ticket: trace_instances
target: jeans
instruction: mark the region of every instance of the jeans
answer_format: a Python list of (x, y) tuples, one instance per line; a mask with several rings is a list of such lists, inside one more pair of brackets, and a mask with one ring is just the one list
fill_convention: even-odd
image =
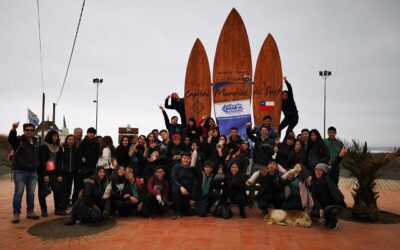
[(27, 211), (34, 211), (34, 194), (38, 177), (36, 171), (14, 170), (13, 173), (14, 183), (15, 187), (13, 199), (13, 213), (21, 213), (21, 206), (22, 198), (24, 191), (26, 185), (26, 195)]

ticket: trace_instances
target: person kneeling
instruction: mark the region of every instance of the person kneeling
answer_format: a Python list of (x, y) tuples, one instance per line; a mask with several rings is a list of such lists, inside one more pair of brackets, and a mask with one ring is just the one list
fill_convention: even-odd
[(212, 174), (213, 168), (213, 163), (210, 161), (206, 161), (203, 166), (203, 170), (196, 170), (196, 183), (195, 188), (193, 192), (193, 200), (195, 200), (195, 206), (197, 213), (200, 217), (204, 217), (210, 214), (210, 210), (219, 198), (221, 194), (217, 190), (217, 185), (214, 179), (215, 175)]
[(110, 208), (109, 199), (104, 199), (104, 195), (108, 182), (107, 182), (105, 169), (102, 167), (98, 167), (94, 177), (84, 180), (85, 185), (79, 196), (80, 196), (72, 208), (71, 212), (71, 216), (65, 223), (66, 225), (79, 224), (87, 222), (100, 222), (109, 214)]
[(165, 171), (162, 165), (160, 165), (155, 168), (154, 172), (154, 176), (150, 177), (147, 183), (147, 193), (144, 198), (144, 204), (143, 213), (144, 217), (148, 217), (153, 218), (153, 215), (157, 209), (157, 211), (164, 212), (168, 211), (168, 201), (169, 183), (164, 179)]
[(194, 202), (191, 198), (191, 194), (194, 188), (195, 180), (194, 167), (190, 167), (191, 159), (191, 153), (182, 153), (181, 163), (177, 164), (173, 167), (171, 176), (172, 182), (172, 197), (174, 204), (174, 214), (172, 219), (178, 219), (181, 215), (190, 216), (194, 214), (191, 208), (194, 204)]
[(125, 171), (126, 184), (123, 191), (123, 195), (124, 201), (116, 205), (116, 209), (119, 215), (124, 217), (132, 215), (136, 211), (141, 212), (143, 205), (142, 201), (143, 199), (143, 190), (142, 185), (140, 179), (135, 177), (134, 170), (128, 167)]
[(263, 212), (263, 216), (268, 214), (268, 206), (272, 204), (275, 209), (280, 209), (284, 201), (284, 187), (281, 181), (281, 176), (285, 171), (283, 168), (279, 169), (276, 160), (271, 160), (268, 165), (255, 172), (246, 183), (246, 185), (250, 186), (256, 183), (260, 185), (258, 192), (255, 198), (257, 200), (258, 206)]

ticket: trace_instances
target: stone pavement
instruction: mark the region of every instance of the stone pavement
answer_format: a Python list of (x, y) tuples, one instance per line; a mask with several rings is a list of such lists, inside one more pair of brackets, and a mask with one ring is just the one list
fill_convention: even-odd
[[(236, 207), (234, 210), (234, 217), (229, 220), (210, 217), (205, 218), (193, 217), (185, 217), (178, 220), (171, 220), (169, 216), (153, 219), (147, 219), (135, 217), (129, 218), (118, 218), (116, 226), (109, 230), (95, 235), (59, 240), (46, 240), (30, 235), (27, 231), (29, 227), (37, 223), (56, 218), (54, 215), (35, 221), (25, 219), (25, 210), (21, 215), (21, 222), (15, 225), (11, 223), (11, 204), (13, 185), (9, 180), (0, 180), (0, 187), (1, 192), (0, 199), (0, 249), (48, 249), (52, 248), (61, 249), (144, 249), (281, 249), (396, 249), (400, 249), (400, 224), (384, 225), (364, 224), (340, 220), (338, 231), (330, 231), (319, 225), (308, 228), (272, 225), (268, 225), (262, 221), (262, 216), (257, 207), (247, 211), (248, 219), (238, 219)], [(392, 190), (380, 190), (379, 205), (381, 209), (392, 212), (400, 213), (400, 191)], [(347, 204), (351, 206), (352, 200), (350, 190), (341, 188), (345, 195)], [(80, 225), (69, 227), (72, 231)], [(39, 211), (38, 202), (35, 210)], [(50, 205), (49, 214), (53, 212)], [(48, 204), (52, 204), (49, 198)], [(25, 200), (22, 207), (25, 208)]]

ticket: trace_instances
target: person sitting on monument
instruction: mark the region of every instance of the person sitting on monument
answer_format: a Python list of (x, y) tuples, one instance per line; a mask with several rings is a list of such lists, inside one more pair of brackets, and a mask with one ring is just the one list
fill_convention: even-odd
[(298, 112), (294, 98), (293, 94), (293, 90), (291, 84), (287, 81), (287, 77), (285, 76), (284, 75), (283, 80), (284, 80), (288, 90), (286, 92), (286, 90), (282, 92), (282, 111), (284, 115), (284, 119), (281, 121), (278, 132), (280, 134), (283, 129), (287, 127), (287, 131), (290, 131), (294, 129), (294, 128), (297, 124), (299, 119)]
[[(184, 102), (184, 98), (180, 98), (178, 94), (175, 92), (174, 92), (170, 95), (166, 97), (164, 105), (166, 107), (164, 108), (176, 110), (179, 114), (182, 121), (182, 124), (185, 128), (186, 124), (185, 107)], [(171, 99), (171, 104), (168, 104), (168, 100)]]
[(172, 116), (170, 120), (163, 106), (160, 105), (159, 108), (161, 109), (164, 119), (165, 125), (171, 137), (175, 134), (178, 134), (182, 135), (184, 129), (184, 125), (180, 124), (178, 124), (178, 117), (176, 116)]

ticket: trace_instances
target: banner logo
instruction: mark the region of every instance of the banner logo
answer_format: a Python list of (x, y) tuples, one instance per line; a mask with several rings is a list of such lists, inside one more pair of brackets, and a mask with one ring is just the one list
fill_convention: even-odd
[(223, 105), (222, 110), (225, 114), (237, 114), (243, 112), (243, 108), (242, 104), (238, 103), (234, 104), (227, 104)]

